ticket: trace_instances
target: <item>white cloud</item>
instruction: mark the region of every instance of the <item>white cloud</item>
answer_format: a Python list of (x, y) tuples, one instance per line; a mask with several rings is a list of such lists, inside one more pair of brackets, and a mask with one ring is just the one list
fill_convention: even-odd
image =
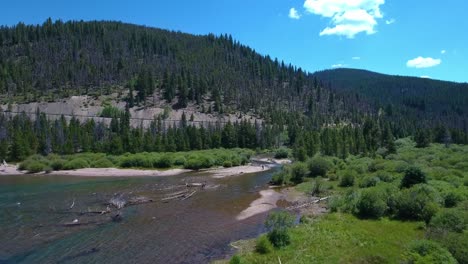
[(361, 32), (364, 32), (368, 34), (373, 34), (376, 32), (375, 27), (377, 23), (376, 19), (383, 17), (379, 6), (384, 4), (385, 0), (305, 0), (304, 7), (307, 12), (331, 19), (332, 27), (327, 27), (320, 32), (320, 36), (327, 35), (341, 35), (350, 38), (354, 38), (355, 35)]
[(388, 25), (390, 25), (396, 22), (397, 21), (393, 18), (389, 19), (391, 20), (387, 20), (384, 22)]
[(347, 66), (347, 65), (339, 63), (340, 64), (334, 64), (330, 66), (333, 68), (342, 68)]
[(420, 78), (425, 78), (430, 79), (432, 77), (425, 75), (424, 76), (420, 76)]
[(300, 16), (298, 12), (295, 8), (291, 8), (289, 12), (289, 17), (293, 19), (300, 19), (301, 16)]
[(351, 58), (354, 60), (358, 60), (362, 59), (358, 56), (356, 56)]
[(441, 59), (434, 59), (430, 57), (424, 58), (420, 56), (416, 58), (411, 60), (408, 60), (406, 64), (406, 66), (412, 68), (427, 68), (436, 66), (440, 64), (441, 63)]
[(441, 50), (441, 54), (445, 54), (446, 52), (446, 50)]

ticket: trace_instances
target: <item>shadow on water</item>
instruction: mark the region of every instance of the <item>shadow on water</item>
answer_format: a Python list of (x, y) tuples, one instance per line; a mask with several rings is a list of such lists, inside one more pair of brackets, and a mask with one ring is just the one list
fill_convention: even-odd
[[(206, 263), (213, 259), (226, 257), (233, 252), (229, 245), (230, 242), (255, 236), (262, 232), (266, 213), (260, 214), (238, 222), (235, 217), (253, 201), (259, 197), (258, 191), (266, 188), (272, 174), (276, 169), (270, 171), (215, 179), (205, 173), (192, 173), (171, 177), (92, 178), (49, 176), (0, 176), (0, 208), (4, 213), (0, 217), (0, 231), (2, 235), (0, 239), (0, 263), (99, 263), (103, 262), (120, 263), (128, 262), (137, 263)], [(109, 201), (117, 196), (129, 203), (133, 198), (140, 202), (143, 196), (153, 201), (124, 207), (118, 210), (112, 206), (112, 213), (99, 214), (100, 211), (105, 211)], [(185, 190), (185, 182), (206, 182), (206, 188)], [(117, 210), (122, 217), (120, 222), (112, 221)], [(162, 200), (173, 194), (176, 198), (181, 192), (184, 196), (176, 199)]]

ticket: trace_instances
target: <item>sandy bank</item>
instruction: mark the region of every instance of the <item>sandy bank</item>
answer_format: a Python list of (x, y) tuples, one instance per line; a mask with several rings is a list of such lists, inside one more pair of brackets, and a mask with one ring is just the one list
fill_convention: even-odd
[[(162, 171), (158, 170), (125, 169), (117, 168), (82, 168), (84, 169), (52, 171), (48, 175), (80, 176), (83, 177), (115, 177), (138, 176), (173, 176), (192, 171), (188, 169), (171, 169)], [(220, 178), (248, 173), (252, 173), (269, 170), (272, 167), (268, 165), (260, 166), (262, 165), (244, 165), (246, 166), (241, 166), (226, 168), (216, 168), (202, 171), (212, 174), (214, 178)], [(5, 167), (0, 167), (0, 175), (20, 175), (29, 174), (25, 171), (18, 171), (16, 165), (8, 165)], [(46, 173), (42, 172), (28, 175), (43, 175)]]
[(112, 168), (84, 168), (82, 169), (72, 170), (54, 171), (48, 174), (53, 175), (80, 176), (85, 177), (91, 177), (95, 176), (100, 177), (114, 177), (137, 176), (172, 176), (191, 171), (186, 169), (172, 169), (163, 171), (153, 170), (124, 169)]
[(270, 170), (272, 166), (268, 165), (244, 165), (242, 166), (238, 166), (234, 167), (224, 168), (209, 169), (204, 172), (206, 172), (211, 173), (213, 178), (223, 178), (228, 176), (232, 176), (249, 173), (253, 173)]
[(266, 212), (277, 207), (276, 203), (282, 196), (282, 194), (277, 192), (273, 190), (261, 190), (260, 193), (261, 197), (255, 200), (250, 204), (248, 208), (242, 211), (236, 218), (238, 220), (243, 220), (258, 214)]

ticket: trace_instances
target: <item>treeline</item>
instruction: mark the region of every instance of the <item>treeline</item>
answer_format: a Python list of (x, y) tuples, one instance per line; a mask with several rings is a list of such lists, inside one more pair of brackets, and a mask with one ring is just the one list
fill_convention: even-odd
[(73, 117), (68, 122), (63, 116), (56, 120), (48, 120), (45, 114), (37, 112), (33, 121), (25, 114), (21, 114), (11, 117), (0, 113), (0, 159), (15, 161), (22, 160), (33, 154), (47, 155), (51, 153), (60, 154), (69, 154), (85, 152), (107, 153), (116, 155), (128, 152), (132, 153), (145, 152), (170, 152), (222, 148), (271, 148), (278, 144), (279, 131), (277, 127), (269, 125), (249, 122), (245, 120), (234, 123), (229, 122), (223, 125), (217, 124), (210, 124), (203, 126), (189, 125), (186, 119), (166, 127), (160, 118), (156, 118), (147, 129), (142, 127), (134, 128), (130, 127), (130, 116), (128, 109), (119, 117), (113, 117), (109, 125), (91, 119), (83, 123)]
[[(349, 155), (372, 155), (376, 153), (384, 156), (395, 152), (394, 140), (401, 136), (396, 136), (391, 124), (384, 121), (377, 122), (372, 119), (367, 119), (362, 126), (345, 125), (334, 127), (323, 127), (314, 129), (302, 126), (259, 123), (252, 123), (246, 120), (239, 122), (222, 124), (218, 123), (197, 126), (191, 124), (183, 113), (182, 120), (167, 126), (161, 117), (155, 118), (147, 128), (130, 126), (130, 115), (128, 107), (125, 111), (114, 114), (109, 125), (91, 119), (82, 123), (74, 116), (68, 121), (64, 117), (54, 120), (49, 120), (44, 113), (36, 112), (36, 116), (32, 119), (25, 114), (14, 115), (0, 114), (0, 158), (12, 161), (24, 160), (28, 156), (35, 154), (47, 155), (51, 153), (60, 154), (68, 154), (88, 152), (106, 153), (116, 155), (125, 153), (152, 152), (169, 152), (223, 148), (273, 149), (285, 145), (292, 146), (294, 157), (298, 160), (304, 160), (319, 153), (326, 155), (345, 158)], [(442, 126), (438, 126), (433, 130), (419, 130), (415, 137), (418, 146), (423, 147), (431, 142), (467, 144), (467, 134), (458, 134)]]

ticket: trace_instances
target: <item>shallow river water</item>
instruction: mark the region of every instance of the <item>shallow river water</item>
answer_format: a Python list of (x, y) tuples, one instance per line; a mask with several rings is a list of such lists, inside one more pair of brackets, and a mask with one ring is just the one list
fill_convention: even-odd
[[(266, 188), (274, 169), (266, 172), (215, 179), (204, 173), (188, 173), (176, 176), (164, 177), (124, 177), (114, 178), (47, 176), (0, 176), (0, 263), (204, 263), (231, 255), (233, 249), (229, 246), (230, 242), (256, 236), (264, 231), (263, 223), (266, 217), (266, 213), (259, 214), (241, 221), (236, 220), (236, 216), (254, 200), (259, 197), (258, 191)], [(106, 203), (113, 198), (127, 200), (141, 196), (151, 199), (154, 202), (124, 207), (121, 211), (113, 208), (110, 214), (82, 213), (106, 210)], [(202, 189), (194, 188), (198, 191), (186, 200), (173, 199), (166, 202), (160, 201), (171, 195), (185, 190), (185, 182), (206, 182), (206, 187)], [(121, 221), (112, 221), (111, 217), (118, 213), (122, 216)], [(77, 218), (79, 225), (66, 226)]]

